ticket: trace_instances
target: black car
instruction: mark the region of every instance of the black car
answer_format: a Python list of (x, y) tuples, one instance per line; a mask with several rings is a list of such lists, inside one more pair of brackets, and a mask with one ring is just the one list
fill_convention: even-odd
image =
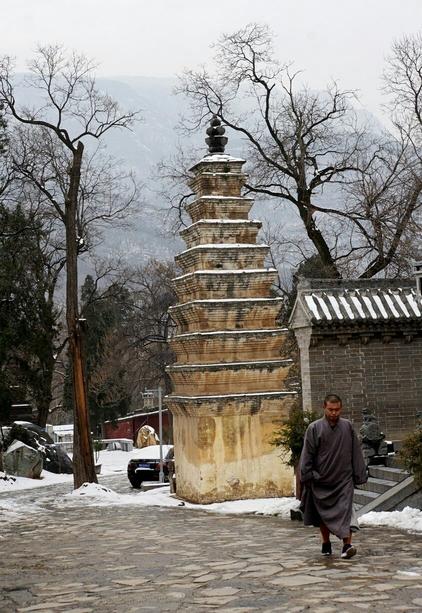
[[(160, 465), (160, 445), (153, 445), (133, 451), (133, 458), (129, 461), (127, 469), (127, 475), (132, 487), (139, 489), (143, 481), (159, 481)], [(164, 481), (168, 481), (168, 462), (173, 456), (173, 445), (162, 445)]]

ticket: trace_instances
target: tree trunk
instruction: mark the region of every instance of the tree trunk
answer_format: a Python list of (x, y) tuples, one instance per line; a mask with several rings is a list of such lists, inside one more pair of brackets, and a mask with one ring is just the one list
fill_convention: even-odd
[(334, 278), (340, 278), (340, 274), (333, 259), (329, 248), (321, 232), (318, 228), (313, 217), (312, 207), (309, 195), (304, 191), (298, 189), (298, 199), (297, 204), (300, 216), (304, 224), (308, 236), (316, 248), (321, 260), (323, 264)]
[(52, 399), (52, 383), (55, 364), (55, 361), (52, 356), (49, 356), (42, 365), (42, 378), (40, 382), (36, 396), (37, 414), (37, 418), (36, 422), (41, 428), (45, 428), (48, 420), (49, 412)]
[(51, 391), (51, 379), (49, 376), (48, 379), (50, 385), (49, 389), (47, 386), (42, 386), (45, 387), (46, 392), (42, 399), (41, 398), (37, 399), (37, 418), (36, 422), (41, 428), (45, 428), (48, 420), (49, 411), (52, 397)]
[(69, 348), (72, 364), (74, 431), (73, 461), (74, 469), (74, 485), (75, 489), (79, 487), (85, 482), (97, 483), (89, 421), (86, 380), (84, 364), (82, 330), (79, 318), (78, 295), (77, 244), (78, 239), (76, 229), (76, 215), (83, 149), (83, 145), (80, 141), (73, 155), (73, 160), (70, 172), (70, 183), (66, 203), (66, 262), (67, 272), (66, 297), (66, 316), (69, 344)]

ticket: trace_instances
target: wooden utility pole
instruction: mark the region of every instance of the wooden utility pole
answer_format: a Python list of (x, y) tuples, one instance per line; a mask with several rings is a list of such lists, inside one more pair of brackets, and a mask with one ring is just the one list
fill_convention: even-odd
[(79, 487), (85, 482), (97, 482), (92, 442), (90, 432), (89, 416), (83, 354), (83, 332), (79, 315), (78, 300), (78, 270), (77, 265), (78, 249), (77, 222), (77, 207), (84, 145), (79, 141), (76, 148), (73, 148), (73, 158), (70, 170), (70, 182), (65, 207), (66, 254), (67, 258), (66, 293), (66, 316), (69, 339), (69, 348), (72, 365), (73, 397), (74, 427), (74, 452), (73, 456), (74, 470), (74, 485), (75, 489)]

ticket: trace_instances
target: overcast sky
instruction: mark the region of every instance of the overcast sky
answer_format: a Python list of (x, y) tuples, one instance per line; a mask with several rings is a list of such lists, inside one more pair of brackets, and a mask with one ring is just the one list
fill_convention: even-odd
[(270, 25), (276, 35), (276, 48), (281, 61), (294, 61), (296, 66), (306, 71), (307, 81), (312, 88), (322, 88), (333, 77), (345, 88), (359, 89), (363, 105), (375, 112), (380, 101), (380, 78), (384, 60), (394, 39), (422, 28), (422, 0), (215, 0), (209, 3), (198, 0), (12, 0), (0, 0), (2, 21), (0, 45), (0, 53), (16, 56), (18, 69), (22, 70), (38, 43), (59, 43), (84, 53), (101, 64), (99, 74), (106, 76), (133, 75), (172, 77), (186, 67), (194, 67), (206, 62), (212, 53), (209, 47), (223, 32), (230, 33), (253, 21)]

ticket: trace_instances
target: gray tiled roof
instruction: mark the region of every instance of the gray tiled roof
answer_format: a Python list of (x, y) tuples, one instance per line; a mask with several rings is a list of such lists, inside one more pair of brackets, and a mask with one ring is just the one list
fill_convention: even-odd
[(374, 283), (368, 284), (355, 282), (355, 288), (349, 281), (343, 284), (347, 287), (342, 287), (341, 282), (329, 287), (318, 287), (318, 282), (314, 285), (311, 280), (306, 288), (299, 286), (298, 293), (298, 299), (308, 318), (313, 324), (368, 323), (397, 322), (422, 323), (422, 299), (417, 293), (414, 286), (400, 287), (395, 281), (390, 288), (385, 282), (381, 282), (378, 288)]

